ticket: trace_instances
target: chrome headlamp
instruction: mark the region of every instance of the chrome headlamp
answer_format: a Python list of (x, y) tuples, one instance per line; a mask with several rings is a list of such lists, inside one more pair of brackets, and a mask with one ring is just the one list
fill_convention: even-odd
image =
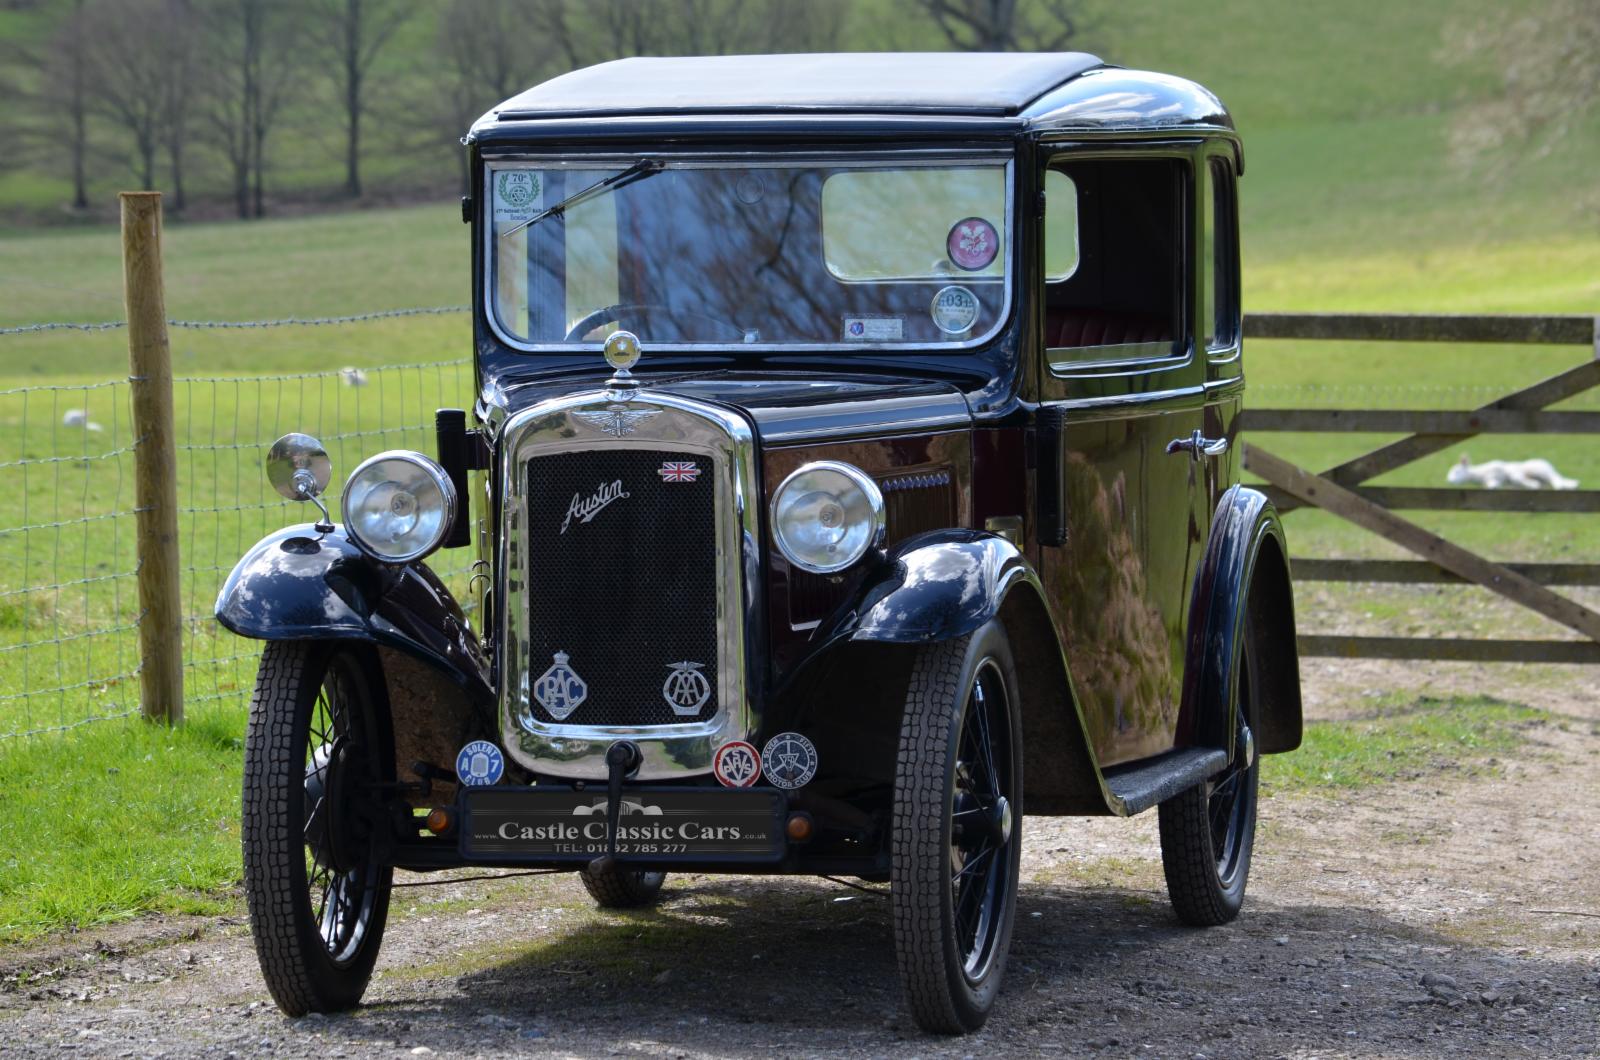
[(361, 463), (347, 480), (342, 500), (346, 531), (354, 542), (366, 553), (384, 562), (400, 563), (418, 560), (440, 547), (454, 522), (457, 502), (453, 483), (439, 463), (417, 452), (395, 450), (378, 454)]
[(795, 566), (814, 573), (834, 573), (853, 565), (872, 547), (880, 543), (884, 534), (884, 499), (878, 486), (868, 475), (852, 465), (831, 461), (810, 462), (790, 474), (776, 490), (771, 505), (773, 537), (781, 553)]

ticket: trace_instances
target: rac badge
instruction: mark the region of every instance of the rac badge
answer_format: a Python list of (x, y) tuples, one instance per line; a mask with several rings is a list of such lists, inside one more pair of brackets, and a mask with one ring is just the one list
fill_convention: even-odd
[(703, 663), (682, 661), (668, 665), (671, 671), (665, 681), (662, 690), (664, 699), (677, 716), (692, 716), (698, 714), (711, 695), (710, 683), (702, 672)]
[(553, 657), (553, 665), (534, 682), (532, 693), (537, 702), (557, 721), (567, 719), (587, 698), (587, 684), (568, 666), (569, 655), (558, 650)]

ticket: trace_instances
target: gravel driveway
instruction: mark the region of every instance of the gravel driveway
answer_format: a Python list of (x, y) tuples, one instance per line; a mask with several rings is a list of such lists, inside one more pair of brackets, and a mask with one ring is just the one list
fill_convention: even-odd
[[(1134, 821), (1028, 819), (1018, 927), (1003, 997), (986, 1029), (964, 1040), (923, 1037), (899, 1007), (886, 899), (824, 882), (676, 876), (660, 909), (640, 914), (597, 914), (571, 877), (523, 878), (397, 891), (387, 943), (364, 1008), (347, 1016), (285, 1020), (265, 997), (245, 924), (233, 919), (146, 920), (0, 955), (0, 1047), (7, 1056), (665, 1056), (1092, 1055), (1143, 1057), (1361, 1057), (1600, 1056), (1600, 707), (1578, 677), (1514, 697), (1554, 712), (1516, 760), (1475, 771), (1450, 770), (1341, 797), (1277, 797), (1266, 800), (1247, 909), (1235, 925), (1203, 932), (1179, 928), (1166, 906), (1152, 814)], [(1315, 714), (1331, 717), (1359, 700), (1361, 688), (1430, 682), (1481, 691), (1501, 670), (1400, 674), (1369, 663), (1306, 676)]]

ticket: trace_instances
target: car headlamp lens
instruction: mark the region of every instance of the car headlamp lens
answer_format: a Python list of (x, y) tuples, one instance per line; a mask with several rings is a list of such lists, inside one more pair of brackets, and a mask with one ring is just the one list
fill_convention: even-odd
[(845, 463), (826, 461), (806, 464), (787, 477), (775, 493), (772, 504), (773, 532), (779, 550), (793, 565), (814, 573), (835, 573), (857, 562), (883, 535), (883, 497), (876, 483), (861, 470)]
[(440, 546), (453, 523), (457, 504), (453, 484), (444, 470), (435, 461), (417, 452), (391, 451), (376, 455), (358, 466), (348, 479), (342, 499), (346, 530), (361, 550), (385, 562), (407, 562), (426, 556)]

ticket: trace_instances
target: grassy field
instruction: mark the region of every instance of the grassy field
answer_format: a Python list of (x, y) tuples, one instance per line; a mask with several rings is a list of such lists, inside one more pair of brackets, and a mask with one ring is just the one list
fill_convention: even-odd
[[(1215, 88), (1232, 107), (1247, 144), (1243, 184), (1246, 309), (1600, 313), (1600, 219), (1592, 175), (1600, 164), (1600, 125), (1491, 175), (1452, 163), (1445, 146), (1452, 121), (1495, 86), (1493, 70), (1448, 62), (1448, 27), (1493, 15), (1494, 0), (1430, 0), (1398, 8), (1382, 0), (1314, 7), (1233, 0), (1198, 6), (1131, 0), (1096, 7), (1094, 48), (1117, 62), (1189, 74)], [(466, 315), (450, 314), (327, 326), (173, 332), (178, 395), (182, 521), (191, 723), (176, 733), (116, 720), (58, 735), (0, 742), (0, 803), (14, 810), (0, 826), (0, 940), (159, 909), (212, 909), (238, 874), (236, 816), (242, 704), (253, 669), (249, 646), (219, 634), (207, 616), (224, 571), (260, 533), (295, 517), (260, 478), (259, 453), (279, 432), (311, 428), (331, 446), (339, 479), (362, 457), (388, 445), (426, 446), (432, 407), (470, 400), (463, 360), (472, 353)], [(132, 508), (124, 385), (0, 394), (0, 528), (40, 526), (0, 535), (0, 733), (125, 710), (137, 700), (127, 626), (134, 618), (130, 520), (93, 517)], [(453, 201), (255, 222), (173, 224), (166, 241), (169, 316), (191, 320), (259, 320), (465, 304), (468, 294), (467, 234)], [(1246, 347), (1252, 404), (1465, 409), (1578, 362), (1586, 350), (1256, 343)], [(1390, 762), (1476, 754), (1514, 737), (1522, 708), (1471, 702), (1449, 716), (1437, 704), (1312, 730), (1306, 752), (1269, 765), (1267, 781), (1289, 791), (1338, 785)], [(122, 317), (118, 234), (105, 226), (0, 232), (0, 327), (51, 320), (104, 321)], [(1450, 587), (1375, 592), (1317, 587), (1299, 592), (1304, 626), (1325, 629), (1333, 608), (1353, 608), (1384, 629), (1502, 630), (1527, 621), (1485, 602), (1485, 593)], [(120, 331), (0, 335), (0, 392), (23, 386), (80, 387), (126, 377), (126, 338)], [(1593, 517), (1415, 513), (1420, 523), (1507, 560), (1593, 559), (1600, 541)], [(1475, 459), (1545, 456), (1588, 487), (1600, 487), (1600, 451), (1584, 439), (1510, 436), (1464, 446)], [(1290, 517), (1291, 544), (1299, 555), (1398, 555), (1368, 535), (1312, 511)], [(1305, 466), (1322, 467), (1385, 440), (1376, 436), (1284, 436), (1258, 441)], [(292, 142), (274, 180), (309, 192), (338, 177), (331, 144)], [(934, 43), (879, 2), (860, 5), (852, 38), (870, 47), (892, 21), (909, 47)], [(450, 154), (444, 150), (378, 164), (397, 181), (449, 181)], [(26, 174), (0, 177), (0, 204), (59, 199), (61, 187)], [(1379, 480), (1396, 485), (1440, 485), (1457, 448)], [(333, 368), (439, 362), (450, 367), (371, 372), (365, 388), (342, 387)], [(60, 424), (74, 407), (105, 428), (95, 434)], [(22, 697), (25, 688), (84, 682), (55, 696)], [(107, 202), (121, 178), (102, 169), (95, 195)], [(102, 579), (47, 592), (39, 587), (80, 578)], [(1561, 635), (1536, 621), (1519, 635)], [(415, 59), (426, 42), (413, 33), (405, 53)], [(1600, 409), (1592, 393), (1564, 406)], [(239, 376), (288, 377), (250, 384)]]

